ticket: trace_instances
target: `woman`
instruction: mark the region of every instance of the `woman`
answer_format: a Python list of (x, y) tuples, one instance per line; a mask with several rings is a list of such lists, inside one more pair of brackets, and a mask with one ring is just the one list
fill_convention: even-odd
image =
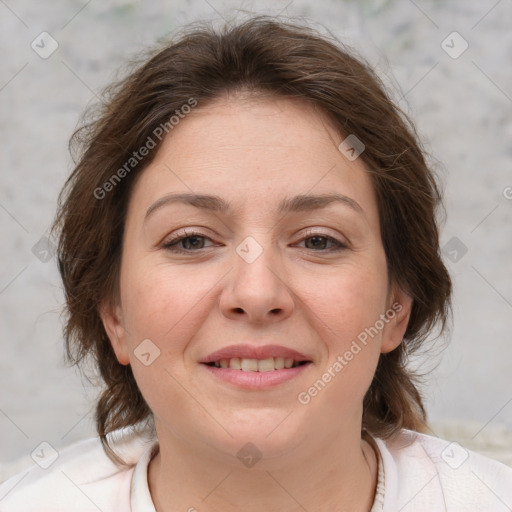
[(2, 484), (2, 510), (264, 511), (356, 511), (511, 510), (512, 468), (426, 434), (426, 414), (406, 358), (437, 328), (443, 330), (449, 313), (451, 281), (440, 257), (436, 211), (441, 199), (434, 175), (427, 166), (412, 125), (387, 96), (374, 72), (339, 45), (305, 27), (260, 16), (218, 33), (206, 27), (188, 29), (178, 41), (162, 49), (114, 87), (96, 120), (74, 135), (82, 150), (77, 165), (62, 191), (55, 228), (60, 233), (59, 266), (65, 288), (68, 317), (65, 332), (69, 357), (80, 364), (90, 358), (106, 383), (95, 413), (99, 438), (85, 441), (62, 451), (46, 470), (34, 469)]

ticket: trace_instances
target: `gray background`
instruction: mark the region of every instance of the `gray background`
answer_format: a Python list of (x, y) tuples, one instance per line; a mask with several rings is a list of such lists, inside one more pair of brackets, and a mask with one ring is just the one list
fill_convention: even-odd
[[(221, 21), (234, 19), (237, 10), (305, 17), (324, 33), (327, 28), (356, 49), (377, 67), (401, 107), (411, 114), (445, 186), (447, 218), (441, 233), (447, 263), (454, 280), (454, 325), (449, 339), (438, 342), (416, 363), (427, 375), (424, 390), (434, 433), (475, 444), (479, 439), (499, 445), (496, 457), (506, 458), (512, 445), (512, 228), (512, 116), (512, 1), (322, 1), (230, 2), (218, 0), (162, 1), (55, 1), (37, 2), (2, 0), (0, 4), (0, 38), (3, 56), (0, 62), (1, 166), (0, 217), (2, 235), (0, 281), (1, 334), (0, 383), (0, 476), (12, 472), (14, 459), (20, 465), (31, 463), (30, 452), (43, 440), (58, 448), (95, 433), (90, 414), (96, 389), (64, 364), (60, 314), (63, 296), (54, 257), (45, 263), (40, 241), (47, 233), (55, 211), (57, 194), (72, 166), (66, 144), (83, 110), (108, 83), (126, 59), (187, 22), (203, 19)], [(45, 60), (30, 47), (43, 31), (48, 31), (60, 46)], [(456, 30), (470, 46), (458, 57), (464, 42), (449, 34)]]

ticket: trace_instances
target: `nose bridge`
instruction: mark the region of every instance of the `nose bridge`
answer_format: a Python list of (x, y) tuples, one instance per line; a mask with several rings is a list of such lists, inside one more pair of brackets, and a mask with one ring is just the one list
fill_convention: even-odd
[(261, 321), (270, 315), (274, 317), (277, 312), (282, 316), (287, 316), (293, 308), (293, 301), (284, 278), (284, 273), (281, 267), (282, 259), (273, 245), (270, 234), (262, 230), (247, 236), (236, 246), (233, 256), (233, 270), (230, 285), (225, 291), (222, 307), (226, 315), (245, 313), (251, 319)]
[(269, 234), (262, 231), (245, 237), (235, 248), (236, 256), (234, 261), (235, 269), (235, 279), (238, 281), (244, 281), (249, 283), (257, 288), (267, 287), (267, 293), (271, 292), (268, 286), (276, 280), (280, 281), (278, 277), (279, 271), (277, 267), (277, 263), (279, 259)]

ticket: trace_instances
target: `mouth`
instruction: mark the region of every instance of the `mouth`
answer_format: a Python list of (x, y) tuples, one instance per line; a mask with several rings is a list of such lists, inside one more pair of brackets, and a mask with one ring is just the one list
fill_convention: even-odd
[(203, 363), (210, 367), (235, 370), (239, 370), (245, 372), (271, 372), (286, 369), (290, 369), (309, 364), (312, 361), (304, 360), (296, 360), (292, 358), (276, 357), (271, 357), (263, 359), (243, 358), (234, 357), (236, 358), (224, 358), (214, 361)]
[(263, 360), (239, 358), (233, 358), (213, 362), (200, 364), (215, 382), (220, 382), (232, 388), (253, 391), (261, 391), (271, 389), (297, 378), (309, 370), (313, 365), (312, 361), (295, 361), (291, 359), (282, 360), (282, 358), (268, 358)]
[(234, 345), (217, 350), (198, 363), (205, 369), (214, 382), (220, 382), (232, 388), (255, 391), (270, 389), (297, 378), (313, 366), (312, 358), (293, 349), (278, 345), (272, 345), (258, 346), (247, 344), (243, 345)]

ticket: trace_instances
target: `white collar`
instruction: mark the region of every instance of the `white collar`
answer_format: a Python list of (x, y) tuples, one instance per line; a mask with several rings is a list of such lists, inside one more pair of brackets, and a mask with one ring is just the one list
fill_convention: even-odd
[[(142, 455), (134, 468), (131, 483), (131, 495), (130, 500), (131, 508), (131, 512), (156, 512), (149, 488), (148, 479), (148, 473), (149, 463), (156, 453), (158, 449), (158, 442), (154, 442)], [(385, 466), (389, 465), (389, 459), (384, 462), (383, 457), (388, 459), (384, 442), (376, 438), (372, 438), (376, 441), (378, 454), (378, 479), (375, 500), (372, 507), (371, 512), (379, 512), (383, 510), (390, 510), (389, 495), (385, 507)]]
[(158, 446), (158, 442), (156, 442), (145, 451), (136, 464), (133, 473), (131, 482), (130, 503), (132, 512), (156, 512), (156, 510), (150, 494), (148, 480), (148, 470), (150, 461), (156, 453)]

